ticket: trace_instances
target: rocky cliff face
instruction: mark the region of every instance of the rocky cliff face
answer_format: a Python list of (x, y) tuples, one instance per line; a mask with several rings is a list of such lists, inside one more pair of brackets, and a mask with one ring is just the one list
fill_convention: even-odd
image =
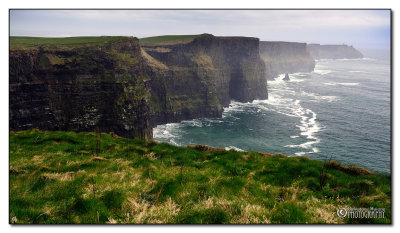
[(151, 70), (142, 57), (138, 40), (134, 38), (127, 38), (121, 40), (98, 44), (92, 43), (82, 46), (35, 46), (31, 48), (18, 50), (10, 50), (9, 62), (10, 66), (9, 81), (10, 107), (10, 130), (21, 130), (35, 128), (47, 130), (94, 131), (97, 126), (101, 132), (113, 132), (125, 137), (136, 137), (144, 139), (152, 138), (152, 128), (150, 124), (149, 108), (150, 96), (150, 76)]
[(223, 107), (228, 106), (231, 100), (246, 102), (258, 99), (267, 99), (265, 72), (265, 66), (259, 55), (259, 42), (258, 38), (234, 37), (217, 37), (207, 34), (196, 37), (191, 42), (146, 45), (142, 45), (144, 56), (152, 66), (153, 72), (151, 83), (152, 96), (151, 100), (152, 112), (152, 120), (154, 124), (159, 124), (203, 117), (221, 117)]
[(314, 44), (310, 44), (306, 46), (311, 55), (314, 59), (340, 59), (347, 58), (345, 59), (363, 58), (363, 55), (357, 50), (352, 46), (344, 45), (326, 45)]
[(279, 74), (288, 73), (305, 72), (309, 72), (313, 71), (315, 66), (315, 62), (307, 50), (305, 43), (285, 42), (278, 42), (260, 41), (260, 55), (264, 62), (265, 62), (267, 79), (272, 79), (276, 78)]

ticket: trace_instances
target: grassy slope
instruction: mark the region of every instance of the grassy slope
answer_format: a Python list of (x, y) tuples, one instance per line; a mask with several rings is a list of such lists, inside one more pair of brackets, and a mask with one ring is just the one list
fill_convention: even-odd
[(22, 49), (34, 47), (40, 45), (48, 45), (71, 46), (75, 46), (79, 44), (98, 43), (103, 43), (116, 40), (126, 39), (128, 37), (120, 36), (110, 36), (88, 37), (72, 37), (56, 38), (34, 37), (30, 37), (10, 36), (10, 49)]
[(192, 40), (201, 35), (166, 35), (162, 36), (158, 36), (152, 37), (140, 38), (139, 41), (142, 45), (161, 44), (171, 44), (184, 43), (191, 42)]
[(119, 138), (109, 134), (58, 132), (30, 131), (10, 132), (10, 222), (15, 223), (348, 223), (349, 219), (338, 218), (335, 211), (340, 207), (386, 207), (385, 219), (368, 219), (360, 222), (390, 223), (390, 177), (381, 175), (353, 176), (338, 170), (329, 169), (324, 187), (320, 191), (319, 180), (322, 162), (300, 157), (289, 158), (254, 152), (242, 152), (219, 150), (203, 152), (190, 148), (177, 147), (167, 144)]

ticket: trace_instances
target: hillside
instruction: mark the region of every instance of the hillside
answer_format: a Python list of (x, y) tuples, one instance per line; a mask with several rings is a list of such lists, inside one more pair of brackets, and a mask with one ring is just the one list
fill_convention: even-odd
[[(365, 169), (353, 166), (345, 166), (333, 161), (325, 162), (310, 160), (306, 157), (289, 157), (279, 154), (229, 151), (201, 146), (194, 146), (190, 148), (178, 147), (163, 143), (133, 139), (120, 138), (114, 134), (96, 133), (50, 132), (34, 130), (10, 132), (10, 147), (9, 180), (10, 184), (9, 221), (16, 224), (31, 223), (212, 223), (232, 223), (236, 224), (263, 223), (391, 223), (391, 177), (374, 173)], [(339, 218), (335, 212), (342, 207), (365, 207), (386, 208), (385, 219), (359, 219)]]

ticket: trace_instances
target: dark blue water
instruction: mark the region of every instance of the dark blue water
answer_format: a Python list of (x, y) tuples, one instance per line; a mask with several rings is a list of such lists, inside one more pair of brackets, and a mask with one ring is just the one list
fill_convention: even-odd
[(363, 59), (321, 60), (317, 61), (315, 71), (311, 73), (298, 73), (290, 75), (291, 81), (285, 82), (282, 75), (274, 81), (268, 81), (269, 100), (257, 100), (250, 103), (232, 102), (229, 108), (225, 108), (221, 119), (199, 119), (157, 126), (154, 130), (154, 138), (158, 141), (166, 142), (177, 145), (198, 144), (204, 144), (216, 147), (222, 147), (248, 151), (262, 151), (274, 153), (282, 153), (292, 156), (308, 156), (312, 158), (324, 160), (330, 158), (349, 164), (359, 165), (381, 173), (390, 173), (390, 59), (383, 57), (372, 57)]

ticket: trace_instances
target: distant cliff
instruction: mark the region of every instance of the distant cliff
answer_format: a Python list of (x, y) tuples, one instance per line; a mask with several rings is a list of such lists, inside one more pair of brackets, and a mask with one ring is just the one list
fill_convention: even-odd
[(360, 52), (352, 46), (344, 45), (328, 45), (312, 44), (308, 44), (307, 48), (311, 55), (314, 59), (340, 59), (347, 58), (345, 59), (363, 58), (363, 56), (361, 52)]
[(142, 58), (138, 38), (105, 38), (103, 42), (92, 42), (95, 38), (83, 38), (63, 38), (55, 41), (44, 38), (18, 38), (22, 43), (14, 43), (11, 38), (11, 47), (9, 57), (10, 130), (22, 130), (34, 128), (45, 130), (94, 131), (97, 126), (101, 132), (113, 132), (125, 137), (148, 139), (152, 138), (152, 128), (150, 124), (149, 108), (150, 96), (150, 68)]
[(259, 55), (259, 42), (258, 38), (240, 37), (217, 37), (207, 34), (191, 37), (187, 37), (174, 41), (170, 41), (170, 37), (163, 37), (158, 40), (152, 38), (153, 43), (142, 43), (143, 53), (153, 68), (151, 83), (152, 97), (151, 96), (152, 120), (155, 125), (159, 124), (203, 117), (221, 117), (223, 108), (229, 105), (231, 100), (246, 102), (258, 99), (264, 99), (268, 98), (265, 75), (265, 66)]
[(260, 55), (266, 66), (266, 75), (268, 79), (272, 79), (276, 78), (280, 74), (287, 73), (306, 72), (310, 72), (314, 70), (315, 65), (315, 61), (310, 55), (308, 51), (305, 43), (286, 42), (260, 41)]

